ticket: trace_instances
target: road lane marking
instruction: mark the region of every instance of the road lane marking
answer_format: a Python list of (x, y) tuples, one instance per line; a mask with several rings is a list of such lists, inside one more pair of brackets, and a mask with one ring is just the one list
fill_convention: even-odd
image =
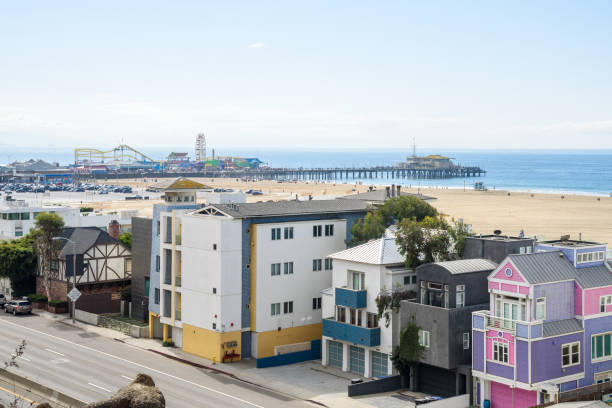
[(121, 377), (130, 381), (132, 381), (135, 379), (125, 376), (126, 375), (121, 375)]
[(28, 361), (28, 362), (31, 361), (30, 359), (20, 356), (17, 357), (23, 360)]
[(61, 353), (48, 348), (45, 348), (46, 351), (57, 354), (58, 355), (65, 357), (65, 355)]
[(11, 391), (5, 388), (0, 386), (0, 390), (1, 390), (9, 394), (14, 396), (27, 402), (31, 405), (36, 406), (38, 405), (35, 401), (31, 400), (26, 397)]
[(257, 408), (265, 408), (262, 406), (254, 403), (232, 395), (223, 392), (185, 379), (144, 365), (139, 363), (128, 360), (84, 345), (79, 344), (63, 338), (18, 324), (12, 322), (4, 319), (0, 319), (0, 322), (11, 325), (58, 340), (71, 345), (104, 355), (108, 357), (134, 365), (156, 373), (194, 386), (235, 400)]
[(90, 382), (88, 382), (88, 385), (90, 385), (94, 387), (98, 388), (107, 392), (111, 393), (112, 391), (100, 386)]

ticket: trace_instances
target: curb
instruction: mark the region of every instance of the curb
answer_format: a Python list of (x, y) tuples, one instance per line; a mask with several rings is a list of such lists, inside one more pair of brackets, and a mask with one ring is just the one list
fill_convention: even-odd
[(149, 351), (163, 356), (170, 359), (200, 368), (207, 369), (213, 371), (238, 379), (242, 380), (234, 374), (214, 367), (208, 366), (188, 360), (152, 349), (146, 349)]

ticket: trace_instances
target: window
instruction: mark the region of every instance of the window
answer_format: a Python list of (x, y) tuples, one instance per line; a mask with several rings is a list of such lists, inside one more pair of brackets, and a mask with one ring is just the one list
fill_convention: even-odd
[(470, 347), (470, 333), (468, 332), (464, 333), (463, 334), (463, 348), (464, 350), (468, 350)]
[(325, 270), (332, 270), (332, 259), (328, 258), (329, 259), (325, 259)]
[(580, 342), (573, 342), (575, 343), (562, 344), (562, 367), (566, 367), (580, 364)]
[(159, 304), (160, 302), (160, 290), (159, 288), (155, 288), (154, 297), (154, 302), (155, 304)]
[(532, 252), (532, 248), (531, 246), (527, 246), (526, 248), (526, 252), (527, 254), (531, 254)]
[(521, 254), (525, 254), (526, 252), (526, 247), (520, 247), (519, 249), (519, 253)]
[(411, 283), (414, 285), (418, 284), (417, 283), (417, 277), (416, 275), (412, 275)]
[(215, 294), (217, 293), (217, 291), (216, 287), (213, 287), (212, 289), (212, 293)]
[(57, 260), (51, 260), (50, 263), (50, 270), (55, 272), (59, 271), (59, 261)]
[(289, 314), (293, 313), (293, 301), (285, 301), (283, 305), (283, 309), (285, 314)]
[(602, 313), (606, 312), (606, 309), (608, 305), (612, 305), (612, 295), (608, 295), (604, 296), (601, 296), (600, 299), (600, 312)]
[(124, 270), (126, 274), (131, 274), (132, 272), (132, 258), (123, 258), (125, 259)]
[(158, 237), (160, 235), (161, 225), (160, 227), (160, 222), (158, 219), (157, 224), (156, 233)]
[(271, 316), (280, 315), (280, 303), (272, 303), (271, 306)]
[(456, 285), (456, 308), (460, 308), (465, 306), (465, 285), (461, 284), (462, 285)]
[(313, 259), (313, 271), (321, 271), (322, 269), (322, 260), (320, 259)]
[(349, 285), (351, 289), (356, 290), (364, 290), (365, 288), (365, 274), (360, 272), (350, 272), (350, 278)]
[(419, 333), (419, 344), (427, 349), (431, 348), (430, 347), (430, 332), (428, 331), (420, 330)]
[(591, 348), (592, 360), (605, 360), (610, 359), (612, 355), (611, 338), (611, 333), (604, 333), (606, 334), (595, 335), (591, 337)]
[(356, 318), (357, 310), (352, 308), (349, 309), (350, 323), (352, 325), (356, 325)]
[(325, 236), (333, 236), (334, 234), (334, 225), (332, 224), (327, 224), (329, 225), (325, 225)]
[(612, 371), (608, 371), (604, 372), (594, 373), (594, 381), (596, 384), (600, 384), (606, 382), (608, 383), (612, 381)]
[(313, 237), (321, 237), (322, 235), (322, 226), (320, 225), (313, 225)]
[(281, 271), (281, 268), (280, 263), (275, 263), (271, 264), (271, 276), (276, 276), (280, 275)]
[(430, 289), (437, 290), (441, 290), (443, 289), (443, 285), (439, 283), (432, 282), (428, 282), (428, 288)]
[(508, 344), (493, 339), (493, 361), (508, 364), (509, 361), (508, 356), (509, 355), (508, 350)]
[(284, 274), (293, 274), (293, 267), (294, 263), (292, 262), (285, 262), (284, 265)]
[(215, 242), (213, 245), (213, 250), (217, 250), (217, 245)]
[(212, 323), (212, 329), (215, 330), (216, 330), (216, 323)]
[(20, 215), (20, 219), (23, 220), (29, 220), (30, 218), (30, 213), (28, 212), (24, 213), (21, 213)]
[(345, 308), (341, 306), (337, 306), (336, 311), (337, 309), (337, 321), (342, 322), (346, 322), (346, 310)]
[(149, 297), (150, 289), (150, 279), (149, 277), (145, 277), (144, 279), (145, 289), (145, 296), (148, 297)]
[(8, 215), (8, 219), (11, 220), (19, 220), (19, 213), (9, 213)]
[(294, 229), (293, 227), (285, 227), (284, 230), (284, 239), (293, 239), (293, 235)]
[(367, 328), (374, 328), (378, 327), (378, 315), (375, 313), (369, 313), (368, 311), (367, 316)]
[(322, 298), (320, 297), (316, 298), (313, 298), (312, 301), (312, 306), (313, 310), (317, 310), (322, 308), (321, 307)]
[(540, 320), (544, 320), (546, 317), (546, 299), (544, 298), (540, 298), (536, 299), (536, 319)]
[(157, 255), (156, 254), (155, 267), (156, 272), (159, 272), (160, 270), (160, 257), (161, 256)]
[(403, 284), (406, 285), (410, 285), (411, 283), (411, 276), (404, 276), (403, 280)]
[(271, 239), (274, 240), (279, 240), (281, 239), (280, 228), (272, 228), (271, 231)]
[(596, 252), (582, 253), (577, 254), (576, 258), (576, 262), (577, 264), (590, 262), (604, 260), (605, 258), (605, 252), (603, 251), (594, 251)]

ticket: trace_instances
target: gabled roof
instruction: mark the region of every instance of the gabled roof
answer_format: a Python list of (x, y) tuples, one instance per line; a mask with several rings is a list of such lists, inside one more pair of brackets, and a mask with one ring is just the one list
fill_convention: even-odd
[(594, 288), (597, 287), (612, 286), (612, 270), (608, 269), (605, 265), (601, 265), (597, 266), (581, 268), (576, 268), (575, 272), (576, 276), (576, 280), (580, 285), (584, 289)]
[(119, 242), (119, 241), (110, 236), (107, 232), (97, 227), (65, 227), (62, 232), (62, 237), (69, 239), (74, 242), (74, 245), (70, 242), (63, 240), (59, 241), (62, 248), (60, 253), (60, 257), (65, 257), (66, 255), (79, 254), (83, 254), (90, 248), (95, 245), (113, 244)]
[(548, 322), (542, 323), (543, 329), (543, 337), (559, 336), (560, 335), (572, 333), (579, 332), (584, 330), (581, 324), (577, 319), (572, 318), (570, 319)]
[(174, 190), (200, 190), (209, 189), (210, 187), (203, 184), (187, 178), (183, 177), (178, 177), (178, 178), (166, 180), (162, 181), (151, 186), (153, 188), (161, 191)]
[(331, 199), (333, 200), (283, 201), (275, 201), (251, 203), (217, 204), (212, 204), (206, 207), (202, 210), (197, 210), (194, 214), (206, 212), (206, 209), (213, 208), (234, 218), (246, 218), (301, 215), (310, 214), (338, 213), (353, 212), (365, 212), (367, 209), (367, 204), (360, 201), (354, 201)]
[(530, 254), (512, 254), (507, 257), (519, 271), (522, 276), (531, 284), (564, 281), (576, 278), (576, 269), (571, 262), (570, 263), (561, 251), (552, 251), (548, 252), (541, 252)]
[(437, 265), (445, 269), (450, 273), (454, 275), (456, 274), (471, 273), (475, 272), (492, 271), (497, 267), (497, 263), (494, 262), (487, 259), (473, 258), (475, 259), (465, 259), (450, 261), (436, 262), (432, 264)]
[(380, 238), (345, 250), (334, 253), (328, 256), (330, 258), (341, 260), (378, 265), (384, 265), (401, 264), (405, 262), (404, 258), (399, 252), (395, 238)]

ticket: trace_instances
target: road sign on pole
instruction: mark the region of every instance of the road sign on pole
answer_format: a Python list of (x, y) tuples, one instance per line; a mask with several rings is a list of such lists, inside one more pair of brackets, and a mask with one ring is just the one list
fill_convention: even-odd
[(67, 295), (69, 298), (73, 303), (77, 301), (81, 295), (81, 293), (75, 286)]

